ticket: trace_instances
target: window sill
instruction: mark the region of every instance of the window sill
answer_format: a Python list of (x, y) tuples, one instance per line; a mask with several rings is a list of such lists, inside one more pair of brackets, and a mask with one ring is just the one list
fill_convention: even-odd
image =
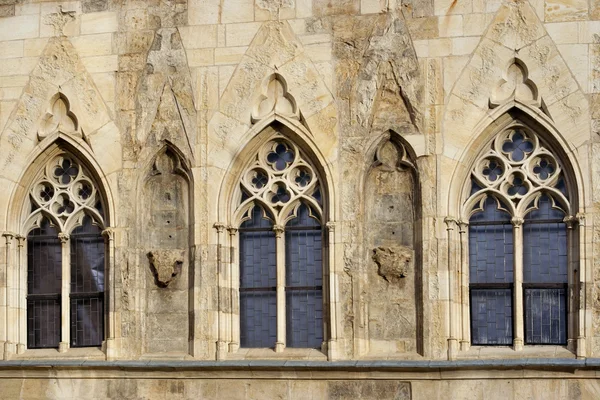
[(237, 352), (227, 354), (227, 360), (302, 360), (327, 361), (327, 355), (317, 349), (295, 348), (287, 348), (280, 352), (276, 352), (270, 348), (240, 348)]
[(469, 350), (465, 351), (460, 351), (457, 356), (457, 359), (490, 359), (501, 358), (505, 359), (514, 358), (570, 358), (575, 359), (576, 355), (565, 346), (553, 345), (525, 345), (522, 351), (515, 351), (512, 347), (504, 346), (471, 346)]
[(59, 352), (58, 349), (53, 348), (43, 349), (27, 349), (23, 354), (14, 354), (10, 356), (10, 360), (30, 360), (51, 359), (55, 360), (60, 359), (97, 360), (106, 360), (106, 354), (102, 351), (100, 347), (88, 347), (86, 348), (70, 348), (65, 352)]

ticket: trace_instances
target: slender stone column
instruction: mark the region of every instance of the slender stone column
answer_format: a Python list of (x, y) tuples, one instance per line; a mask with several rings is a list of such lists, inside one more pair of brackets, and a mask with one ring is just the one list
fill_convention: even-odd
[(226, 288), (224, 269), (225, 260), (224, 259), (223, 248), (226, 247), (225, 242), (225, 224), (221, 223), (216, 223), (212, 226), (217, 230), (217, 280), (216, 284), (217, 296), (217, 332), (216, 355), (216, 360), (221, 360), (226, 358), (227, 348), (227, 331), (226, 327), (227, 323), (227, 317), (224, 315), (222, 302), (225, 301), (223, 294), (223, 292)]
[(514, 217), (510, 220), (513, 225), (514, 261), (514, 278), (513, 301), (514, 305), (513, 314), (515, 338), (513, 338), (513, 346), (515, 351), (522, 351), (524, 344), (524, 315), (523, 292), (523, 238), (522, 225), (524, 221), (522, 218)]
[(230, 353), (237, 352), (240, 346), (240, 327), (239, 296), (239, 263), (237, 259), (239, 252), (239, 243), (238, 228), (230, 226), (228, 229), (229, 237), (229, 257), (228, 270), (229, 279), (226, 284), (229, 295), (228, 298), (229, 317), (230, 319), (228, 337), (229, 342), (228, 347)]
[(460, 304), (461, 311), (460, 315), (461, 323), (460, 351), (468, 351), (470, 346), (470, 330), (469, 307), (469, 262), (468, 239), (468, 223), (460, 220), (458, 223), (459, 228), (460, 242), (460, 285), (461, 306)]
[(105, 276), (109, 278), (105, 280), (104, 284), (105, 290), (104, 296), (105, 302), (105, 309), (109, 314), (104, 316), (105, 326), (105, 335), (106, 333), (105, 344), (106, 356), (108, 360), (113, 360), (117, 358), (118, 348), (115, 341), (116, 335), (116, 328), (117, 324), (116, 319), (115, 292), (116, 279), (115, 270), (115, 255), (114, 232), (112, 228), (108, 227), (101, 233), (105, 241), (105, 247), (107, 250), (105, 261)]
[(14, 340), (17, 338), (18, 320), (17, 322), (18, 315), (15, 315), (14, 311), (17, 310), (17, 304), (12, 304), (18, 294), (14, 287), (14, 279), (13, 275), (15, 270), (14, 261), (13, 241), (16, 235), (11, 232), (6, 232), (1, 235), (5, 238), (5, 275), (4, 279), (5, 283), (3, 304), (5, 320), (3, 326), (2, 335), (1, 339), (3, 343), (3, 359), (8, 360), (11, 354), (15, 352)]
[(455, 310), (456, 295), (455, 284), (456, 286), (455, 277), (457, 269), (455, 242), (455, 229), (457, 225), (457, 220), (451, 217), (446, 217), (444, 221), (446, 225), (447, 235), (447, 241), (448, 251), (447, 255), (448, 259), (447, 273), (448, 295), (448, 325), (449, 329), (448, 336), (448, 359), (452, 360), (456, 359), (458, 348), (457, 329), (458, 325), (456, 319), (458, 316), (457, 310)]
[(59, 233), (59, 238), (61, 242), (62, 264), (62, 277), (61, 300), (61, 340), (59, 344), (59, 352), (65, 352), (69, 349), (70, 343), (70, 317), (69, 306), (70, 284), (70, 238), (68, 234), (63, 233)]
[(26, 236), (16, 235), (18, 249), (16, 257), (16, 263), (15, 267), (17, 272), (17, 281), (18, 289), (16, 290), (18, 313), (17, 311), (18, 327), (17, 335), (18, 339), (17, 346), (17, 354), (22, 354), (25, 352), (27, 345), (27, 310), (26, 303), (27, 281), (27, 263), (25, 247), (26, 241)]
[(276, 286), (277, 308), (277, 339), (275, 347), (275, 352), (281, 352), (285, 349), (286, 343), (286, 316), (285, 281), (285, 242), (284, 227), (280, 225), (274, 225), (273, 227), (276, 237), (277, 282)]

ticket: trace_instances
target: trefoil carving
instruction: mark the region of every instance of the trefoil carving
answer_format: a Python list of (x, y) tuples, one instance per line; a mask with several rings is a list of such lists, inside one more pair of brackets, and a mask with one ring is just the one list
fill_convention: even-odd
[(495, 108), (511, 100), (515, 100), (521, 103), (537, 107), (542, 107), (542, 100), (535, 83), (529, 79), (528, 69), (520, 59), (513, 59), (504, 73), (502, 78), (496, 85), (489, 100), (490, 108)]
[(77, 117), (70, 111), (70, 104), (67, 98), (61, 92), (51, 99), (48, 110), (42, 118), (39, 125), (38, 136), (39, 141), (43, 140), (44, 138), (57, 132), (61, 132), (65, 134), (79, 137), (83, 137), (83, 134), (80, 128)]
[(275, 73), (268, 77), (263, 85), (263, 90), (261, 94), (254, 105), (251, 117), (251, 122), (255, 123), (263, 119), (272, 113), (294, 119), (300, 120), (300, 114), (294, 97), (289, 93), (286, 81), (280, 74)]

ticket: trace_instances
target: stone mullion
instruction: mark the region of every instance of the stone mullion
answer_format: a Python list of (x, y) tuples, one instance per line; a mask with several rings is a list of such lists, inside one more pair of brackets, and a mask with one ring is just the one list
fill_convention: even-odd
[(107, 282), (105, 281), (105, 292), (104, 297), (105, 305), (104, 309), (109, 311), (104, 315), (105, 327), (105, 334), (108, 336), (105, 338), (106, 348), (106, 355), (107, 359), (116, 359), (118, 353), (118, 349), (115, 344), (117, 321), (116, 322), (115, 290), (116, 279), (115, 272), (115, 250), (114, 231), (111, 227), (101, 231), (105, 241), (105, 247), (107, 251), (105, 262), (105, 276), (109, 277)]
[(17, 272), (17, 281), (18, 287), (16, 291), (16, 295), (18, 298), (18, 310), (17, 314), (18, 322), (18, 333), (17, 354), (25, 353), (27, 341), (27, 303), (26, 299), (27, 293), (27, 256), (25, 247), (26, 241), (26, 236), (17, 235), (16, 237), (18, 241), (17, 262), (16, 268)]
[[(330, 221), (326, 225), (328, 233), (328, 272), (329, 270), (327, 283), (329, 283), (328, 293), (329, 301), (329, 329), (328, 356), (330, 361), (338, 358), (337, 339), (338, 341), (338, 328), (340, 312), (340, 304), (338, 296), (338, 278), (336, 266), (335, 247), (335, 229), (336, 225), (335, 222)], [(327, 326), (324, 320), (324, 328)]]
[(228, 227), (229, 237), (229, 258), (228, 269), (229, 281), (225, 283), (229, 294), (227, 299), (228, 303), (227, 306), (229, 310), (229, 318), (228, 341), (229, 339), (228, 350), (231, 353), (238, 351), (240, 344), (240, 321), (239, 298), (239, 285), (240, 279), (239, 275), (240, 271), (238, 258), (239, 252), (239, 236), (238, 229), (233, 227)]
[(461, 321), (461, 330), (460, 347), (461, 351), (467, 351), (470, 346), (470, 330), (469, 307), (469, 262), (468, 239), (468, 223), (463, 221), (459, 221), (460, 249), (460, 256), (461, 260), (460, 265), (460, 279), (461, 313), (460, 317)]
[(62, 281), (61, 292), (61, 339), (59, 345), (59, 352), (66, 352), (70, 345), (70, 275), (70, 238), (68, 234), (60, 233), (59, 238), (61, 242)]
[(286, 346), (286, 310), (285, 287), (285, 242), (284, 227), (280, 225), (274, 225), (273, 227), (276, 237), (276, 272), (277, 280), (276, 287), (277, 309), (277, 314), (276, 318), (277, 322), (277, 338), (275, 346), (275, 352), (282, 352)]
[(523, 292), (523, 234), (522, 229), (523, 219), (521, 218), (513, 217), (511, 221), (513, 225), (514, 261), (514, 277), (513, 300), (514, 307), (513, 311), (514, 331), (513, 346), (515, 351), (522, 351), (524, 344), (524, 315)]
[(14, 252), (13, 247), (13, 241), (16, 234), (9, 232), (7, 232), (2, 235), (5, 239), (5, 278), (4, 297), (2, 306), (4, 309), (4, 314), (5, 318), (4, 323), (0, 326), (2, 329), (2, 337), (1, 339), (4, 343), (3, 350), (4, 354), (3, 358), (6, 360), (9, 359), (11, 353), (15, 352), (13, 339), (16, 339), (17, 335), (15, 331), (18, 327), (14, 322), (17, 316), (13, 313), (17, 306), (13, 302), (16, 293), (13, 293), (14, 282), (13, 273), (16, 269), (13, 265)]
[[(577, 344), (576, 352), (577, 358), (584, 358), (588, 355), (587, 346), (587, 339), (591, 332), (590, 325), (592, 320), (591, 315), (591, 305), (587, 301), (589, 292), (587, 291), (592, 289), (588, 285), (592, 280), (592, 270), (588, 263), (587, 250), (589, 246), (588, 239), (588, 231), (589, 227), (585, 224), (585, 214), (581, 213), (574, 218), (578, 224), (578, 229), (570, 229), (573, 240), (578, 232), (579, 236), (579, 266), (575, 265), (575, 259), (573, 262), (572, 271), (578, 267), (579, 271), (579, 277), (578, 281), (574, 281), (573, 288), (575, 292), (573, 297), (577, 297), (578, 306), (576, 319), (577, 323), (577, 329), (572, 333), (577, 335)], [(568, 248), (570, 250), (575, 247), (571, 242)], [(574, 287), (576, 282), (578, 287)], [(573, 253), (569, 250), (569, 254)], [(570, 272), (569, 276), (573, 275)]]
[(459, 315), (456, 308), (456, 283), (455, 274), (458, 270), (458, 264), (456, 258), (457, 251), (456, 246), (456, 229), (457, 223), (456, 219), (447, 216), (444, 220), (446, 225), (447, 237), (447, 260), (448, 264), (447, 269), (448, 307), (448, 359), (453, 360), (456, 358), (458, 347), (457, 333), (458, 329), (457, 319)]
[(226, 358), (227, 344), (229, 338), (227, 326), (227, 317), (224, 311), (227, 308), (222, 304), (225, 300), (225, 296), (222, 295), (227, 289), (228, 283), (226, 277), (226, 255), (224, 249), (226, 249), (225, 225), (222, 223), (215, 223), (214, 226), (217, 232), (217, 247), (216, 251), (217, 261), (217, 280), (216, 284), (217, 296), (217, 302), (216, 306), (217, 310), (217, 339), (216, 358), (219, 360)]

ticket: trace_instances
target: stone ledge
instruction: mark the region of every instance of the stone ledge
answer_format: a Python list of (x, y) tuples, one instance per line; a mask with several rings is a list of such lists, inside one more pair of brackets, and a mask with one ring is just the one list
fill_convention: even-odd
[(390, 360), (380, 361), (352, 360), (331, 362), (325, 361), (297, 360), (237, 360), (215, 361), (176, 361), (154, 360), (112, 361), (90, 360), (22, 360), (0, 361), (0, 371), (13, 369), (66, 368), (91, 369), (152, 370), (162, 369), (175, 370), (268, 370), (275, 369), (279, 371), (290, 370), (368, 371), (388, 371), (441, 372), (447, 370), (525, 369), (570, 371), (600, 368), (600, 358), (576, 359), (532, 359), (461, 360), (457, 361), (396, 361)]

